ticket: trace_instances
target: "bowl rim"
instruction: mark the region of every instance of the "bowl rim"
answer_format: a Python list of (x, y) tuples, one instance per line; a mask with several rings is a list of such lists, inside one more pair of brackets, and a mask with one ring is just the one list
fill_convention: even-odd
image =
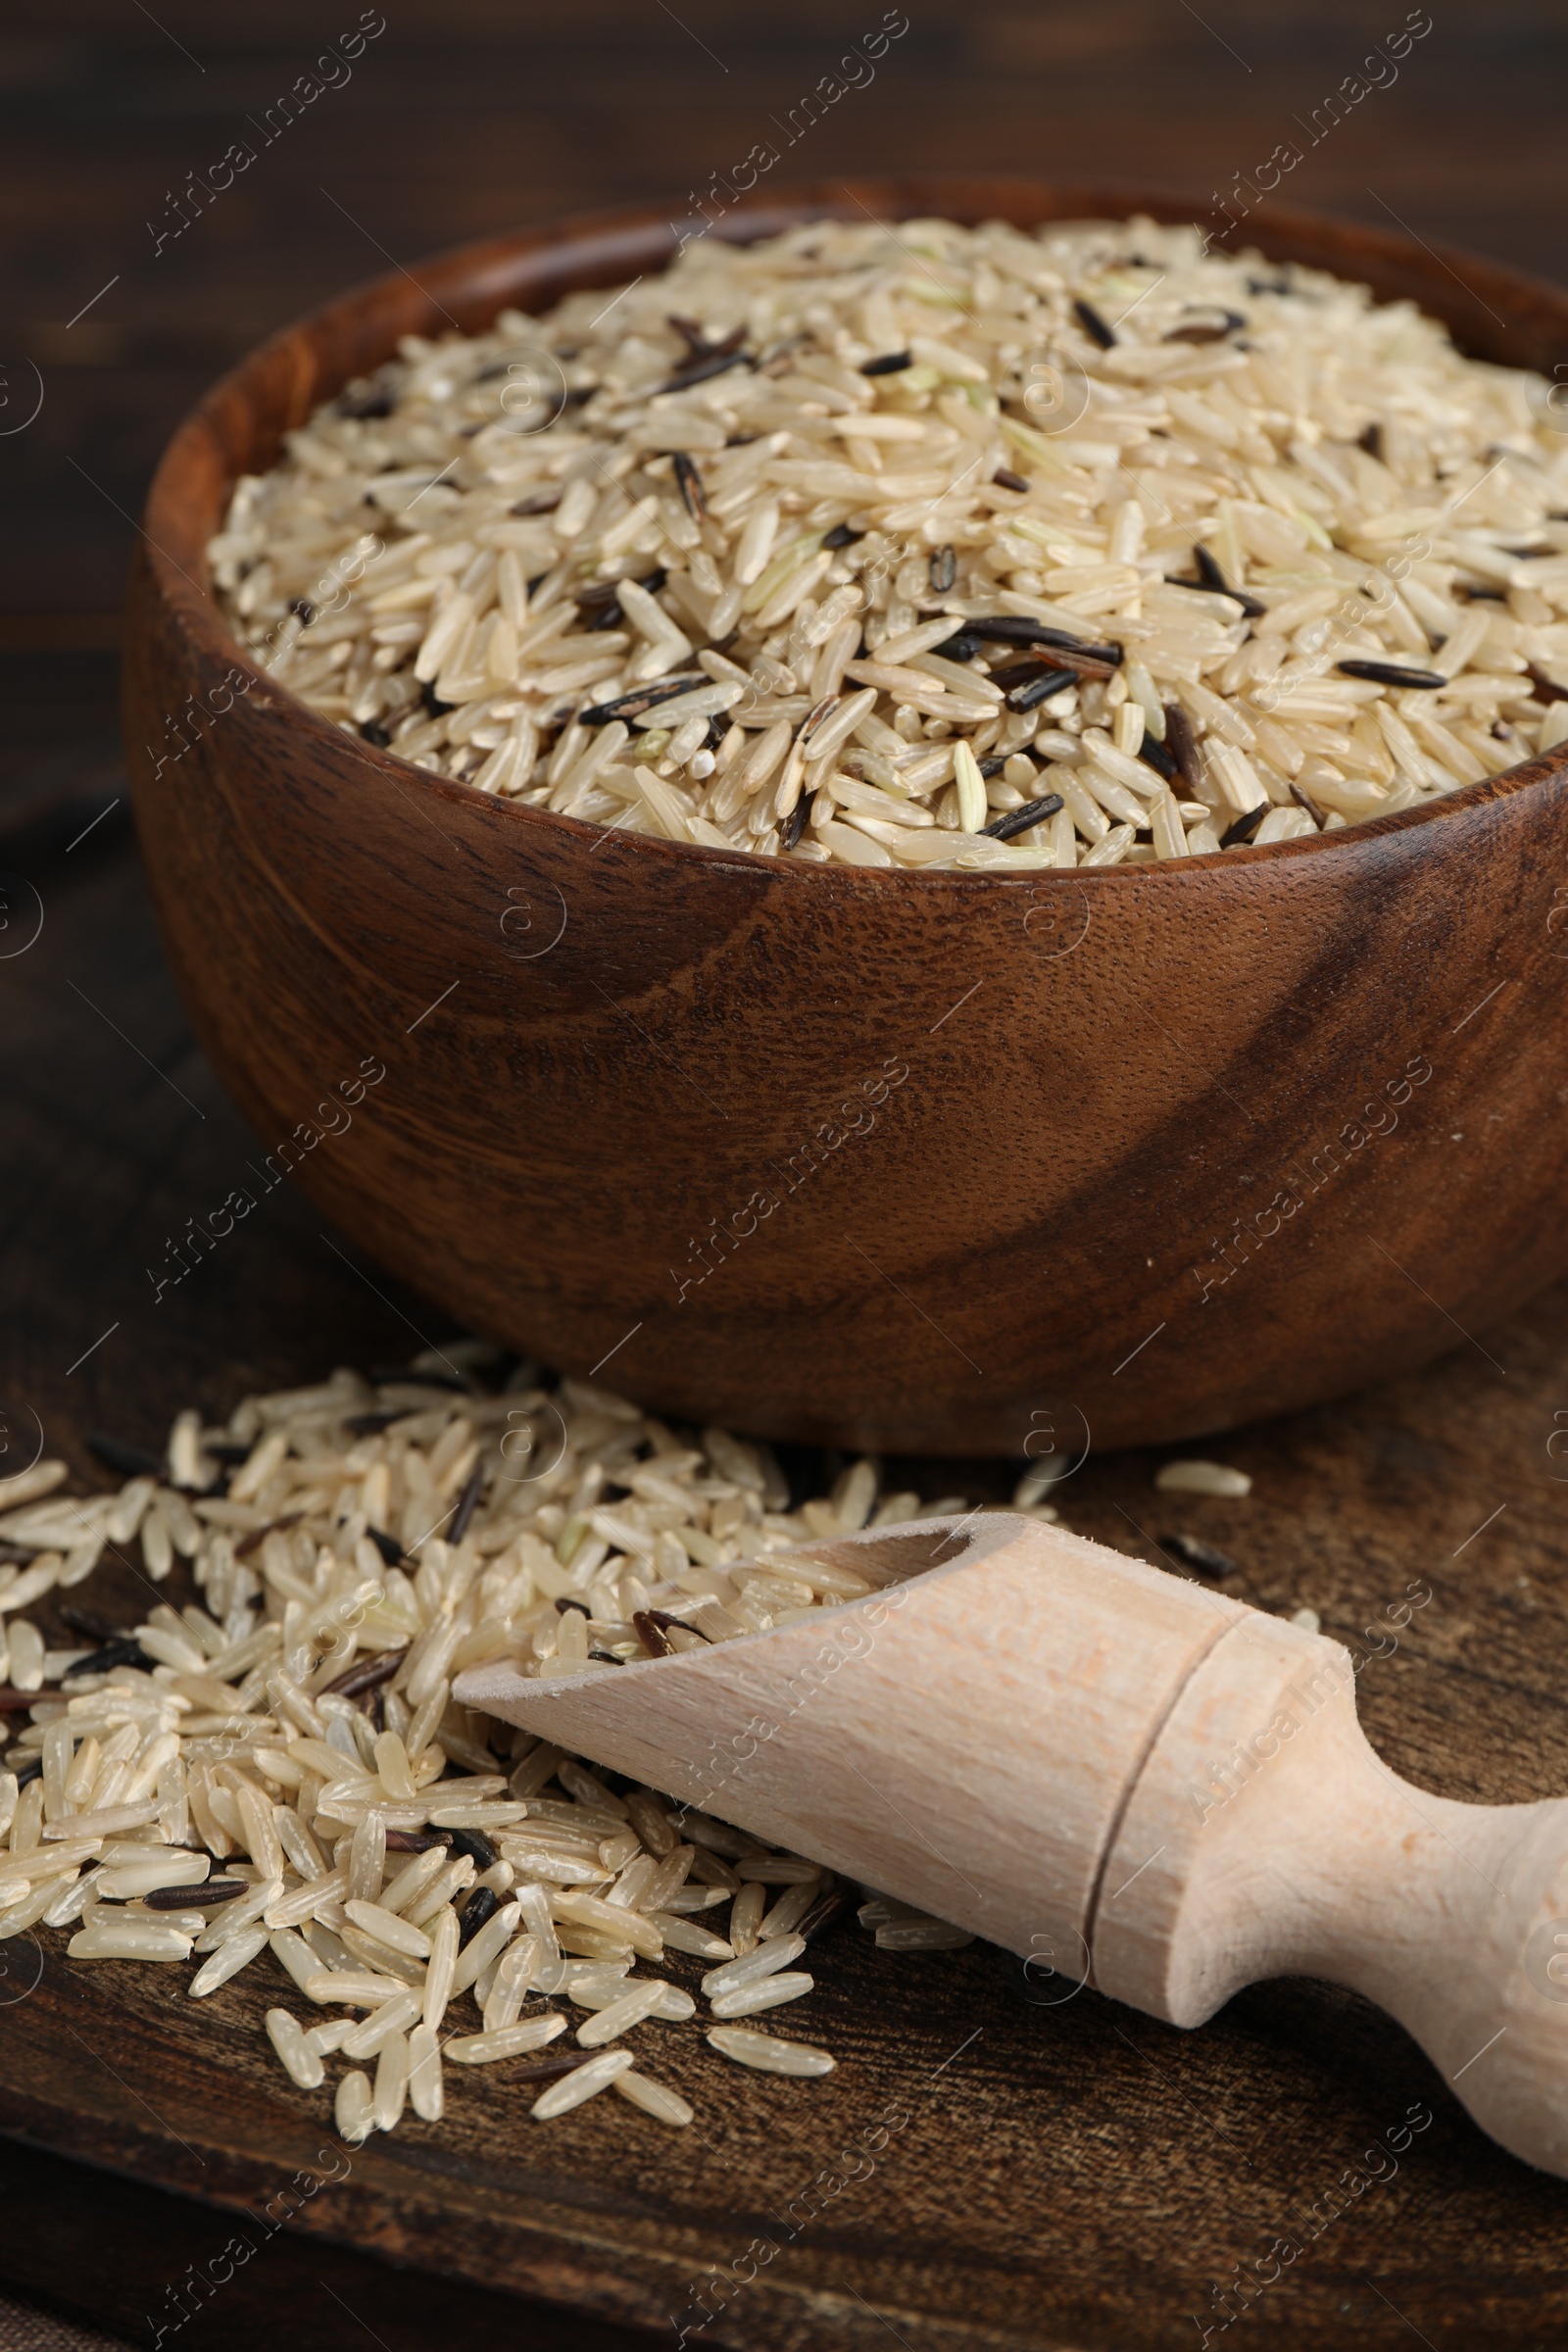
[[(1448, 794), (1323, 833), (1167, 859), (1094, 868), (907, 869), (800, 860), (625, 832), (482, 792), (366, 741), (318, 711), (255, 662), (251, 649), (230, 633), (214, 586), (196, 508), (182, 487), (202, 440), (224, 450), (223, 411), (249, 402), (274, 370), (299, 378), (298, 346), (319, 359), (319, 339), (335, 321), (411, 282), (448, 319), (452, 317), (423, 281), (479, 286), (487, 319), (508, 304), (527, 305), (506, 278), (508, 268), (559, 265), (545, 308), (593, 278), (617, 235), (664, 250), (663, 269), (679, 253), (678, 199), (581, 210), (453, 247), (357, 282), (273, 330), (215, 382), (175, 427), (155, 469), (139, 528), (143, 554), (168, 612), (210, 662), (236, 663), (274, 698), (324, 753), (350, 749), (405, 795), (416, 785), (437, 801), (505, 812), (500, 821), (548, 831), (595, 850), (610, 844), (640, 860), (706, 865), (798, 888), (818, 889), (817, 875), (854, 890), (1135, 887), (1165, 879), (1196, 888), (1236, 870), (1364, 850), (1455, 814), (1512, 799), (1568, 771), (1568, 741)], [(1234, 252), (1269, 254), (1269, 239), (1348, 240), (1374, 263), (1410, 267), (1422, 251), (1480, 303), (1456, 263), (1481, 275), (1500, 298), (1522, 307), (1544, 303), (1559, 312), (1568, 339), (1568, 291), (1491, 259), (1313, 209), (1257, 203), (1237, 223), (1225, 209), (1152, 184), (1057, 183), (1024, 174), (943, 172), (782, 183), (764, 196), (741, 197), (706, 231), (728, 243), (751, 244), (814, 219), (947, 217), (968, 226), (996, 217), (1033, 227), (1054, 220), (1117, 220), (1145, 212), (1163, 225), (1186, 222), (1247, 232)], [(312, 416), (353, 377), (317, 368), (304, 416)], [(243, 462), (225, 462), (218, 530)], [(1435, 305), (1429, 313), (1458, 341), (1457, 330)]]

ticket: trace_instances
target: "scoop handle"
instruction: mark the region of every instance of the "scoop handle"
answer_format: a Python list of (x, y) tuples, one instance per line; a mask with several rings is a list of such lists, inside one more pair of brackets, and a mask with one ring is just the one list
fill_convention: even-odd
[(1103, 1991), (1180, 2026), (1199, 2026), (1245, 1984), (1278, 1975), (1311, 1975), (1349, 1986), (1375, 2001), (1407, 2028), (1481, 2127), (1522, 2160), (1568, 2177), (1568, 1798), (1491, 1808), (1440, 1798), (1403, 1782), (1370, 1748), (1356, 1717), (1354, 1668), (1343, 1645), (1258, 1614), (1228, 1630), (1183, 1690), (1149, 1756), (1107, 1856), (1091, 1940), (1095, 1984)]

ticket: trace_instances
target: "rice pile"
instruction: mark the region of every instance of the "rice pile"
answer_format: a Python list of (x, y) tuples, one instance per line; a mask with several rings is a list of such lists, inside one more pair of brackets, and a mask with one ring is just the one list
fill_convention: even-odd
[(1149, 222), (1008, 225), (812, 223), (749, 248), (694, 239), (665, 274), (571, 295), (540, 319), (509, 310), (480, 337), (404, 338), (398, 358), (316, 413), (270, 474), (241, 478), (209, 558), (231, 625), (270, 675), (349, 732), (438, 774), (599, 824), (715, 848), (863, 866), (1066, 867), (1134, 863), (1325, 831), (1447, 794), (1568, 739), (1568, 447), (1540, 378), (1461, 358), (1435, 321), (1318, 271), (1202, 249), (1197, 230)]
[[(798, 2077), (831, 2071), (828, 2052), (742, 2022), (811, 1993), (803, 1956), (848, 1901), (829, 1872), (645, 1788), (615, 1785), (559, 1749), (453, 1703), (451, 1682), (466, 1665), (508, 1655), (540, 1676), (593, 1671), (768, 1629), (869, 1589), (791, 1546), (965, 1504), (880, 1492), (871, 1462), (849, 1465), (829, 1494), (795, 1507), (773, 1453), (711, 1428), (694, 1443), (608, 1392), (516, 1368), (499, 1392), (480, 1380), (495, 1351), (466, 1343), (373, 1381), (340, 1369), (323, 1386), (246, 1398), (221, 1428), (181, 1412), (162, 1462), (106, 1439), (95, 1449), (129, 1475), (115, 1494), (64, 1497), (65, 1464), (45, 1461), (0, 1486), (0, 1707), (17, 1732), (0, 1774), (0, 1938), (39, 1926), (64, 1932), (75, 1961), (194, 1962), (186, 1991), (201, 2000), (252, 1967), (270, 1982), (267, 2031), (286, 2074), (310, 2090), (336, 2060), (335, 2123), (346, 2139), (443, 2114), (446, 2068), (504, 2061), (547, 2120), (610, 2085), (653, 2118), (678, 2127), (693, 2109), (658, 2076), (660, 2025), (693, 2019), (698, 1999), (664, 1972), (673, 1954), (699, 1982), (708, 2043), (738, 2063)], [(78, 1604), (98, 1561), (137, 1542), (149, 1592), (183, 1559), (202, 1600), (117, 1627)], [(969, 1936), (875, 1894), (858, 1911), (887, 1947), (943, 1949)], [(46, 1599), (86, 1647), (56, 1648), (23, 1611)], [(1019, 1503), (1054, 1517), (1032, 1473)]]

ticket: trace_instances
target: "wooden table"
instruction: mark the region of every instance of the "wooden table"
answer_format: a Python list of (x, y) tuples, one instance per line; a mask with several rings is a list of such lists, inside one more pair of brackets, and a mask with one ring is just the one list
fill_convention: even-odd
[[(450, 2122), (370, 2143), (273, 2235), (264, 2210), (293, 2174), (334, 2171), (321, 2095), (289, 2091), (258, 2034), (263, 1996), (234, 1984), (194, 2014), (158, 1971), (66, 1969), (51, 1936), (40, 1982), (10, 1946), (0, 1986), (0, 2280), (148, 2343), (178, 2315), (167, 2291), (244, 2230), (264, 2247), (175, 2340), (259, 2346), (280, 2315), (301, 2345), (373, 2337), (391, 2352), (492, 2322), (539, 2347), (671, 2341), (710, 2265), (730, 2274), (730, 2312), (687, 2339), (703, 2346), (1144, 2349), (1219, 2334), (1215, 2289), (1284, 2237), (1301, 2249), (1251, 2313), (1252, 2339), (1285, 2347), (1544, 2347), (1568, 2333), (1560, 2246), (1568, 2193), (1484, 2142), (1402, 2033), (1356, 1997), (1296, 1982), (1255, 1988), (1192, 2036), (1042, 1980), (986, 1947), (916, 1959), (880, 1954), (854, 1926), (820, 1948), (814, 2028), (842, 2059), (824, 2084), (782, 2084), (720, 2068), (692, 2034), (669, 2069), (701, 2108), (682, 2136), (597, 2106), (544, 2133), (495, 2076), (456, 2085)], [(89, 1426), (157, 1444), (180, 1402), (223, 1410), (248, 1387), (398, 1355), (446, 1329), (286, 1189), (156, 1309), (147, 1272), (187, 1220), (226, 1193), (257, 1149), (191, 1045), (153, 933), (115, 764), (113, 614), (139, 489), (172, 418), (222, 359), (306, 302), (396, 258), (546, 210), (707, 182), (874, 22), (806, 0), (789, 24), (686, 0), (678, 13), (589, 0), (545, 27), (484, 1), (399, 7), (355, 71), (234, 194), (154, 260), (144, 220), (317, 54), (318, 13), (279, 0), (266, 25), (173, 0), (146, 16), (77, 0), (17, 53), (1, 162), (9, 307), (47, 392), (37, 422), (0, 442), (12, 559), (0, 580), (0, 867), (16, 877), (0, 950), (5, 1170), (0, 1413), (24, 1460), (38, 1422), (86, 1476)], [(1200, 1535), (1238, 1560), (1232, 1589), (1268, 1609), (1308, 1605), (1363, 1654), (1362, 1719), (1395, 1768), (1443, 1794), (1506, 1801), (1568, 1787), (1562, 1500), (1568, 1458), (1568, 1347), (1559, 1293), (1497, 1332), (1432, 1328), (1454, 1351), (1422, 1378), (1225, 1444), (1256, 1483), (1244, 1503), (1157, 1497), (1148, 1455), (1092, 1462), (1062, 1492), (1069, 1524), (1152, 1560), (1169, 1532)], [(1361, 7), (1143, 11), (1126, 2), (1043, 12), (988, 0), (912, 15), (877, 77), (814, 129), (801, 171), (922, 160), (1140, 172), (1204, 193), (1262, 160), (1393, 24)], [(1564, 33), (1543, 4), (1494, 24), (1474, 2), (1438, 19), (1399, 74), (1306, 153), (1289, 195), (1475, 243), (1559, 275), (1564, 262), (1550, 74)], [(1390, 2178), (1346, 2201), (1362, 2157), (1414, 2108), (1431, 2115)], [(1008, 1473), (941, 1466), (924, 1490), (1004, 1494)], [(1422, 1579), (1433, 1598), (1395, 1634), (1384, 1613)], [(31, 380), (7, 352), (9, 398)]]

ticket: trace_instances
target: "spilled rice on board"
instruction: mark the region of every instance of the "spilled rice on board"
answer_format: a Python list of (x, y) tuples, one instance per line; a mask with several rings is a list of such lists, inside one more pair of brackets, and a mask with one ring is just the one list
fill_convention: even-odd
[(1568, 427), (1540, 377), (1460, 357), (1435, 320), (1317, 270), (1203, 249), (1196, 228), (1105, 223), (814, 222), (747, 248), (694, 239), (665, 274), (572, 294), (539, 319), (506, 309), (485, 335), (402, 339), (398, 356), (293, 430), (272, 472), (241, 478), (210, 557), (224, 611), (264, 669), (346, 731), (440, 775), (609, 827), (768, 856), (879, 867), (1071, 867), (1136, 863), (1323, 832), (1447, 795), (1568, 739)]
[[(436, 2121), (459, 2069), (499, 2062), (545, 2121), (611, 2085), (650, 2117), (679, 2127), (693, 2110), (660, 2076), (661, 2027), (694, 2018), (698, 1998), (663, 1972), (700, 1963), (707, 2041), (724, 2057), (779, 2075), (820, 2076), (835, 2062), (812, 2043), (774, 2034), (764, 2013), (810, 1994), (809, 1943), (848, 1901), (830, 1872), (643, 1788), (612, 1785), (555, 1746), (456, 1704), (451, 1684), (465, 1667), (505, 1656), (540, 1676), (593, 1671), (749, 1634), (853, 1599), (869, 1587), (790, 1546), (966, 1506), (880, 1490), (870, 1461), (850, 1465), (827, 1495), (795, 1508), (773, 1453), (712, 1428), (689, 1440), (608, 1392), (516, 1367), (498, 1392), (481, 1377), (496, 1351), (465, 1342), (370, 1379), (341, 1369), (321, 1386), (246, 1398), (220, 1428), (181, 1412), (162, 1460), (105, 1439), (95, 1448), (128, 1477), (110, 1494), (65, 1496), (66, 1464), (47, 1460), (0, 1485), (0, 1708), (13, 1736), (0, 1772), (0, 1939), (37, 1926), (63, 1931), (73, 1959), (177, 1963), (198, 2000), (253, 1968), (271, 1998), (266, 2028), (280, 2064), (307, 2090), (335, 2074), (335, 2122), (346, 2139), (394, 2128), (407, 2105)], [(149, 1592), (185, 1559), (201, 1603), (150, 1606), (136, 1625), (115, 1626), (83, 1605), (100, 1559), (137, 1542)], [(891, 1949), (942, 1949), (972, 1940), (960, 1931), (875, 1894), (858, 1915)], [(45, 1600), (84, 1646), (55, 1649), (24, 1611)], [(1018, 1489), (1017, 1506), (1054, 1516), (1033, 1472)]]

